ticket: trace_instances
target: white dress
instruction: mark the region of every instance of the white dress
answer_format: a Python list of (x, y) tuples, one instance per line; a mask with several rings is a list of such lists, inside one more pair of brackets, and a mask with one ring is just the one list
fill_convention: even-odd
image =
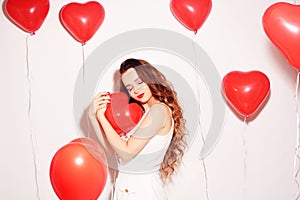
[[(172, 125), (168, 133), (164, 135), (155, 135), (146, 145), (141, 151), (138, 155), (136, 155), (133, 159), (126, 163), (119, 162), (119, 172), (115, 182), (113, 197), (114, 200), (167, 200), (167, 198), (163, 182), (160, 177), (159, 172), (160, 166), (163, 161), (166, 152), (168, 148), (172, 138), (174, 126), (174, 122), (172, 118)], [(135, 127), (129, 134), (134, 132)]]

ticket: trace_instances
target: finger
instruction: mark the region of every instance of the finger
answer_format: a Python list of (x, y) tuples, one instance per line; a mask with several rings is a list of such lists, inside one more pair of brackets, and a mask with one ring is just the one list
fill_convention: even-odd
[(101, 105), (103, 106), (99, 106), (99, 110), (104, 110), (108, 107), (105, 105)]
[(100, 112), (105, 112), (107, 108), (107, 105), (102, 105), (97, 107), (98, 109), (94, 112), (97, 114)]
[(100, 98), (102, 99), (98, 99), (94, 101), (94, 105), (100, 105), (109, 103), (112, 101), (110, 99), (106, 99)]
[(95, 106), (94, 109), (94, 113), (97, 113), (101, 106)]
[(108, 92), (102, 92), (98, 93), (95, 97), (96, 98), (98, 98), (102, 96), (110, 96), (110, 93)]
[(104, 101), (105, 100), (110, 100), (112, 98), (108, 95), (104, 96), (102, 96), (97, 99), (100, 99)]
[(97, 113), (100, 109), (103, 113), (105, 111), (107, 107), (107, 103), (103, 103), (103, 104), (96, 105), (94, 108), (94, 113)]
[(94, 107), (94, 111), (96, 114), (99, 110), (104, 111), (106, 110), (107, 106), (107, 104), (100, 104), (102, 105), (98, 105)]
[(98, 97), (103, 96), (107, 94), (107, 92), (100, 92), (95, 96)]
[(110, 101), (111, 97), (110, 99), (110, 96), (98, 96), (100, 97), (95, 97), (93, 100), (93, 102), (107, 101)]

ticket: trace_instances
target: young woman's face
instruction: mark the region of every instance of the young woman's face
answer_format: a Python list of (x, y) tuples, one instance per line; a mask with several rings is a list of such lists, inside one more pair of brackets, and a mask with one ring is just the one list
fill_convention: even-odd
[(131, 97), (141, 103), (147, 103), (148, 101), (152, 96), (151, 90), (150, 89), (147, 84), (142, 81), (142, 80), (138, 75), (135, 69), (133, 68), (131, 68), (126, 71), (126, 72), (122, 74), (122, 81), (125, 86)]

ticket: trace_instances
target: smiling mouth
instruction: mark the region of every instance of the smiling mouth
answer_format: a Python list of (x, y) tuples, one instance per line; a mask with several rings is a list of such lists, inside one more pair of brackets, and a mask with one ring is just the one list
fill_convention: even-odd
[(140, 94), (136, 97), (141, 98), (144, 96), (144, 93), (143, 93), (141, 94)]

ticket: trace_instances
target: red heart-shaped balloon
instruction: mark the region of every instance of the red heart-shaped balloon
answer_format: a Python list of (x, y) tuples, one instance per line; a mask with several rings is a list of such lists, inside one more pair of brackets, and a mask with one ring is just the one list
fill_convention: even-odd
[(123, 92), (117, 92), (111, 94), (111, 101), (110, 105), (109, 103), (105, 112), (105, 116), (110, 123), (114, 129), (120, 136), (124, 136), (125, 135), (138, 123), (141, 118), (143, 114), (143, 111), (141, 107), (136, 103), (129, 103), (129, 100), (127, 95)]
[(227, 100), (237, 112), (247, 118), (256, 112), (266, 98), (269, 92), (270, 88), (270, 83), (268, 77), (263, 73), (259, 71), (242, 72), (238, 71), (232, 71), (223, 78), (222, 85), (223, 94), (224, 94)]
[(185, 27), (190, 30), (195, 32), (195, 34), (196, 34), (198, 30), (203, 24), (207, 18), (210, 12), (212, 7), (212, 3), (211, 0), (171, 0), (170, 4), (170, 8), (172, 13), (177, 20)]
[(267, 35), (271, 41), (280, 51), (291, 65), (297, 69), (300, 69), (300, 55), (299, 57), (300, 49), (300, 5), (295, 5), (283, 2), (279, 2), (272, 5), (265, 11), (262, 20), (264, 30)]
[(95, 1), (91, 1), (83, 4), (79, 3), (70, 3), (62, 7), (60, 13), (59, 17), (61, 22), (64, 27), (76, 40), (80, 42), (84, 45), (87, 41), (91, 39), (93, 35), (94, 35), (101, 25), (104, 19), (105, 13), (103, 6), (99, 3)]
[(49, 9), (49, 0), (6, 0), (3, 5), (4, 11), (7, 17), (16, 25), (23, 30), (32, 34), (33, 34), (40, 28), (44, 21), (48, 13)]

